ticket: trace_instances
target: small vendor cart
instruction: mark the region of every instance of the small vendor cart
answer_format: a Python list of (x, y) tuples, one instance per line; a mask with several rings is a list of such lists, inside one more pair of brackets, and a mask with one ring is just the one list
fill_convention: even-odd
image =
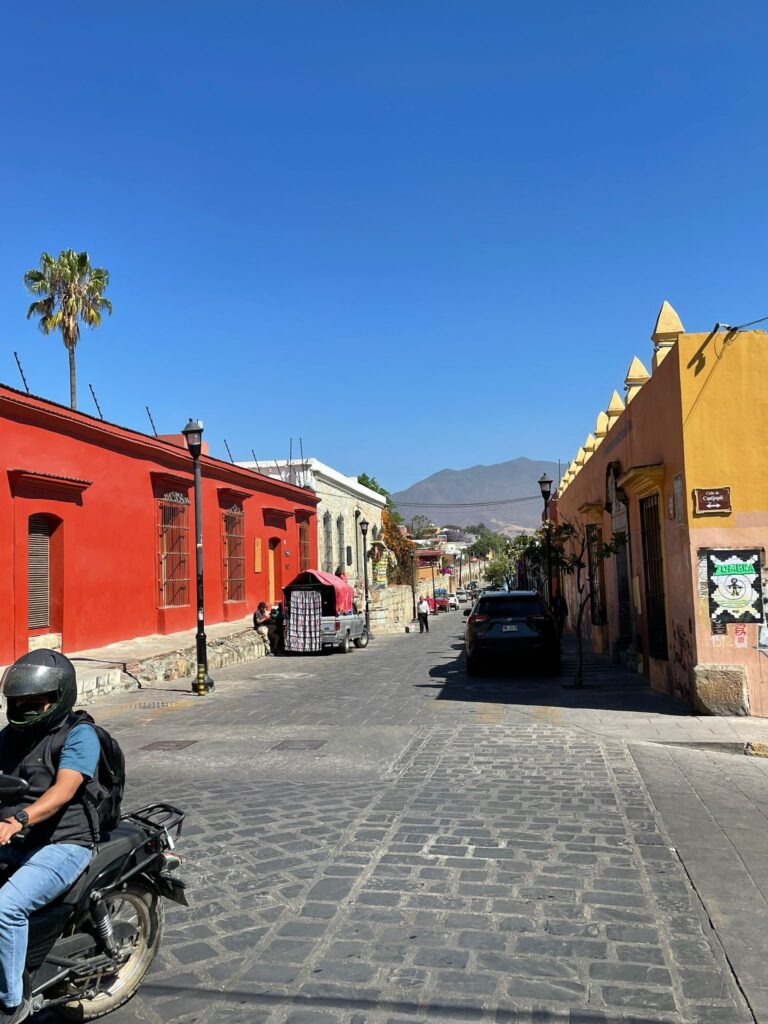
[(336, 648), (347, 654), (352, 644), (359, 648), (368, 646), (369, 636), (364, 617), (354, 607), (354, 590), (348, 583), (335, 575), (315, 570), (308, 570), (300, 573), (284, 588), (285, 638), (285, 648), (287, 653), (309, 653)]

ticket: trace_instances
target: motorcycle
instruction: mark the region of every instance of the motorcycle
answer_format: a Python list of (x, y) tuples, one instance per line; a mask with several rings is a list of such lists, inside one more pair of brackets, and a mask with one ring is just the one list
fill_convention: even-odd
[[(164, 898), (188, 906), (184, 883), (172, 874), (181, 866), (181, 858), (173, 851), (186, 815), (169, 804), (155, 803), (123, 816), (117, 827), (100, 843), (89, 865), (72, 887), (51, 903), (30, 915), (28, 948), (24, 978), (24, 994), (31, 1002), (31, 1014), (55, 1007), (58, 1020), (89, 1021), (111, 1013), (133, 997), (158, 952), (164, 929)], [(24, 779), (0, 774), (0, 805), (12, 804), (22, 797), (28, 788)], [(11, 842), (23, 841), (26, 831), (22, 830)], [(7, 878), (0, 864), (0, 885)]]

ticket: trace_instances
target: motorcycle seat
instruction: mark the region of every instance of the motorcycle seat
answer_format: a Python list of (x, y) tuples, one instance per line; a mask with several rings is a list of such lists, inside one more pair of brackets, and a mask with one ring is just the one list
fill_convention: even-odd
[(60, 901), (70, 904), (77, 904), (85, 892), (101, 872), (110, 865), (131, 853), (138, 846), (147, 840), (147, 835), (139, 826), (127, 821), (121, 821), (115, 829), (110, 833), (108, 838), (99, 843), (98, 849), (87, 868), (68, 891), (60, 897)]

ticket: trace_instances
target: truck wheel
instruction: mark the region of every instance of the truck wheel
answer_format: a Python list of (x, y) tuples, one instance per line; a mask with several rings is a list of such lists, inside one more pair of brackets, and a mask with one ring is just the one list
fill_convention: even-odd
[(354, 645), (358, 648), (363, 648), (367, 647), (370, 638), (367, 629), (363, 627), (360, 637), (354, 640)]
[(340, 645), (339, 646), (340, 651), (345, 654), (349, 653), (350, 649), (350, 645), (349, 632), (345, 633)]

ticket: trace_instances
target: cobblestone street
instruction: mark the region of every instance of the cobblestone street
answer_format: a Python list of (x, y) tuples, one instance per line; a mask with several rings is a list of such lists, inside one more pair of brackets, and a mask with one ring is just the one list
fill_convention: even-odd
[[(108, 697), (93, 712), (120, 739), (129, 760), (128, 807), (157, 798), (177, 803), (189, 812), (180, 847), (190, 888), (190, 909), (169, 908), (163, 952), (136, 999), (111, 1017), (115, 1024), (183, 1022), (242, 1024), (398, 1024), (452, 1020), (586, 1024), (617, 1021), (680, 1024), (746, 1024), (754, 1019), (735, 980), (728, 959), (653, 802), (627, 741), (592, 729), (569, 722), (557, 703), (601, 709), (618, 700), (608, 685), (576, 693), (544, 678), (467, 680), (463, 668), (460, 617), (454, 613), (438, 618), (429, 634), (377, 638), (368, 649), (324, 657), (274, 659), (217, 672), (215, 693), (205, 699), (192, 697), (184, 683)], [(640, 719), (644, 710), (685, 717), (684, 709), (647, 692), (642, 680), (622, 690)], [(749, 763), (756, 784), (764, 787), (766, 762)], [(663, 789), (665, 767), (652, 759), (657, 787)], [(171, 740), (176, 749), (157, 749), (156, 742)]]

